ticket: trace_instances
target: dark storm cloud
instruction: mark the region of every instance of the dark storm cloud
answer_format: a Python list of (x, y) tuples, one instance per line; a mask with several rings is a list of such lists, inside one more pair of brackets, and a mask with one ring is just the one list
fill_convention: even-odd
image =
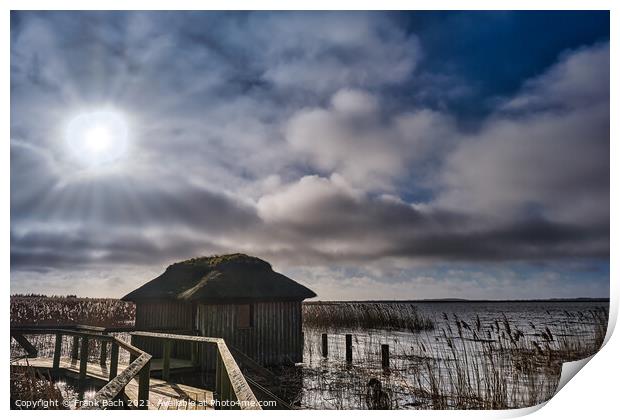
[(42, 268), (71, 269), (83, 268), (92, 265), (97, 266), (113, 264), (139, 265), (183, 258), (189, 255), (195, 255), (205, 248), (218, 252), (220, 248), (216, 245), (202, 239), (193, 241), (187, 237), (178, 237), (174, 234), (167, 234), (165, 239), (154, 236), (149, 237), (143, 235), (138, 231), (127, 230), (119, 231), (95, 230), (91, 228), (82, 230), (49, 232), (34, 232), (21, 235), (11, 233), (11, 264), (15, 269), (22, 270), (35, 271)]
[[(236, 251), (260, 255), (284, 266), (301, 263), (335, 267), (344, 262), (373, 263), (392, 258), (429, 262), (445, 262), (606, 260), (609, 250), (609, 44), (598, 43), (553, 53), (554, 64), (525, 81), (512, 94), (492, 95), (493, 110), (465, 133), (459, 125), (460, 115), (443, 106), (428, 106), (451, 96), (467, 95), (472, 88), (461, 74), (433, 74), (417, 71), (434, 51), (422, 51), (424, 41), (391, 13), (222, 13), (28, 12), (14, 15), (11, 37), (11, 254), (13, 271), (102, 265), (157, 265), (201, 254)], [(106, 104), (127, 114), (131, 132), (129, 148), (122, 160), (98, 172), (82, 168), (64, 142), (66, 122), (77, 113)]]
[[(171, 228), (184, 227), (194, 228), (199, 227), (212, 231), (243, 229), (258, 221), (253, 207), (224, 194), (189, 185), (178, 187), (172, 190), (145, 182), (133, 182), (113, 177), (104, 180), (87, 180), (71, 185), (54, 185), (52, 189), (41, 193), (35, 201), (15, 201), (12, 219), (15, 223), (43, 221), (52, 225), (76, 222), (102, 226), (113, 225), (121, 227), (144, 226), (167, 226)], [(57, 211), (49, 212), (48, 205), (54, 205)]]

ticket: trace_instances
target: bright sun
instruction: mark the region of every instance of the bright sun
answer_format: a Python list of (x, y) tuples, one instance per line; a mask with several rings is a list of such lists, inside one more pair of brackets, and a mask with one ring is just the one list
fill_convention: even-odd
[(128, 131), (122, 114), (112, 111), (96, 111), (78, 115), (69, 122), (66, 136), (68, 145), (71, 152), (82, 165), (89, 167), (96, 167), (112, 163), (120, 159), (126, 151)]

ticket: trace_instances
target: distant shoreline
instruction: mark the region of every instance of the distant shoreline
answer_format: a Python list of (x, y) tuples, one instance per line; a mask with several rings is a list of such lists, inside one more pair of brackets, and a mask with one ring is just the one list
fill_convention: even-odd
[[(592, 298), (590, 297), (578, 297), (576, 298), (552, 298), (530, 299), (473, 299), (451, 298), (423, 299), (410, 299), (396, 300), (386, 299), (364, 300), (307, 300), (303, 302), (307, 304), (320, 303), (326, 304), (333, 303), (512, 303), (539, 302), (543, 303), (548, 302), (609, 302), (611, 298), (599, 297)], [(93, 297), (70, 295), (43, 295), (31, 294), (12, 294), (10, 298), (27, 298), (31, 297), (38, 298), (75, 299), (120, 300), (120, 298), (108, 297)]]
[(305, 301), (304, 303), (310, 304), (315, 303), (515, 303), (538, 302), (544, 303), (573, 302), (609, 302), (610, 298), (557, 298), (535, 299), (517, 299), (513, 300), (507, 299), (470, 299), (447, 298), (443, 299), (421, 299), (413, 300), (409, 299), (403, 300), (321, 300)]

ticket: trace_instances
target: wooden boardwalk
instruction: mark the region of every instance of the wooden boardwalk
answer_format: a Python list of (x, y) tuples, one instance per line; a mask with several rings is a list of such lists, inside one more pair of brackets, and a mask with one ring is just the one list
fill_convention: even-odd
[[(213, 392), (208, 390), (162, 380), (151, 378), (149, 382), (149, 409), (155, 410), (162, 409), (187, 409), (208, 410), (213, 409)], [(11, 364), (15, 366), (29, 366), (42, 369), (53, 369), (53, 358), (42, 357), (14, 360)], [(107, 382), (109, 375), (108, 366), (95, 363), (87, 363), (87, 376)], [(79, 375), (80, 360), (62, 357), (60, 361), (60, 368)], [(134, 379), (125, 386), (125, 393), (134, 406), (138, 398), (138, 380)], [(191, 362), (177, 359), (170, 359), (170, 370), (192, 367)], [(162, 371), (162, 360), (154, 359), (151, 364), (150, 372)], [(119, 363), (118, 367), (119, 371), (126, 369), (128, 365)]]

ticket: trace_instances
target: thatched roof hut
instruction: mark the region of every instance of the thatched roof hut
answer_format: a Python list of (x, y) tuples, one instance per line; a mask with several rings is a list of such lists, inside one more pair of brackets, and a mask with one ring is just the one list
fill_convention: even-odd
[(172, 264), (159, 276), (123, 297), (122, 300), (137, 302), (141, 301), (174, 300), (189, 302), (218, 303), (252, 301), (276, 301), (280, 300), (299, 301), (317, 296), (314, 292), (291, 279), (274, 271), (269, 263), (259, 258), (238, 253), (225, 255), (195, 258)]
[[(224, 338), (229, 345), (240, 350), (264, 365), (301, 362), (303, 345), (301, 302), (305, 299), (317, 296), (314, 292), (291, 279), (274, 271), (269, 263), (261, 259), (243, 254), (224, 255), (195, 258), (170, 265), (164, 273), (123, 297), (122, 300), (136, 302), (136, 329), (176, 332), (197, 332), (201, 335)], [(157, 354), (160, 349), (151, 348), (144, 342), (145, 350)], [(177, 352), (177, 357), (184, 357), (182, 349)]]

